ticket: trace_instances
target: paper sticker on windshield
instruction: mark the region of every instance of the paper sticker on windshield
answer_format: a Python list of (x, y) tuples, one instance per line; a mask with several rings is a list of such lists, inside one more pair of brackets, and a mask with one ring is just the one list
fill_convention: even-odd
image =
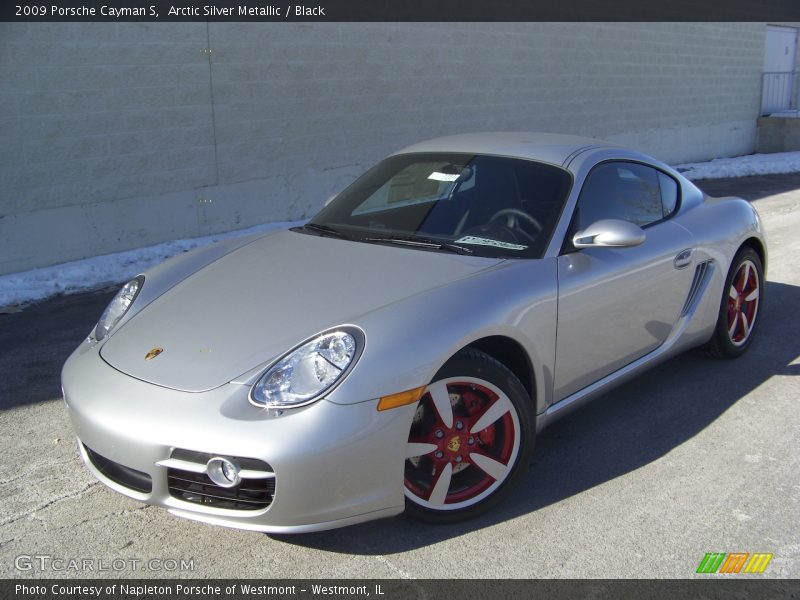
[(465, 236), (455, 241), (455, 243), (489, 246), (512, 250), (524, 250), (528, 248), (528, 246), (504, 242), (497, 240), (471, 236)]
[(448, 174), (435, 171), (429, 175), (428, 179), (437, 181), (450, 182), (454, 182), (459, 178), (460, 174)]

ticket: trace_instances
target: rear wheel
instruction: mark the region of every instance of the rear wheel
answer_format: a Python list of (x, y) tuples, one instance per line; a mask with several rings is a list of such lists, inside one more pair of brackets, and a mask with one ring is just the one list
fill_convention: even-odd
[(426, 521), (451, 522), (473, 517), (489, 509), (507, 493), (523, 472), (523, 466), (529, 463), (533, 442), (532, 414), (529, 397), (521, 383), (505, 366), (482, 352), (470, 349), (460, 352), (439, 371), (419, 402), (410, 431), (406, 454), (405, 479), (406, 511), (413, 516)]
[(761, 306), (763, 299), (763, 270), (760, 258), (752, 248), (744, 247), (735, 256), (726, 280), (714, 335), (704, 349), (711, 355), (722, 358), (735, 358), (742, 355), (747, 349), (752, 341), (759, 320)]

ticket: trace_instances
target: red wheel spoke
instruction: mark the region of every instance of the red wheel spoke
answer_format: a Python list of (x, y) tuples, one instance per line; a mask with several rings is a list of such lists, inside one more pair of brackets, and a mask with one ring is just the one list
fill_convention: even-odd
[(430, 394), (435, 408), (441, 421), (446, 428), (451, 428), (453, 424), (453, 411), (449, 396), (447, 385), (442, 381), (438, 381), (431, 384), (427, 389)]
[(443, 505), (450, 487), (450, 485), (452, 478), (452, 465), (448, 463), (443, 468), (438, 474), (436, 480), (433, 485), (428, 501), (432, 504), (437, 505)]
[(513, 406), (510, 400), (506, 396), (501, 396), (492, 405), (488, 407), (483, 414), (473, 425), (470, 429), (470, 433), (476, 434), (490, 426), (507, 413), (512, 410)]

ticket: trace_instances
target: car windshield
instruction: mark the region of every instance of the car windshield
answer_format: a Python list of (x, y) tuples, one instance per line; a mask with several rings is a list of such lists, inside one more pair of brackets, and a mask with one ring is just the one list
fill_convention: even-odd
[(308, 233), (341, 237), (369, 243), (394, 243), (414, 247), (452, 251), (490, 257), (541, 258), (551, 237), (573, 180), (568, 172), (556, 166), (529, 160), (484, 155), (415, 153), (397, 155), (387, 158), (359, 178), (313, 218), (304, 229)]

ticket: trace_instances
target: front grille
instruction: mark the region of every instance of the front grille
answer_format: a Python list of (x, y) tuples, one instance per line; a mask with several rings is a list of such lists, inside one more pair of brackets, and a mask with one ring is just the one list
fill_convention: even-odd
[[(184, 501), (218, 508), (238, 510), (257, 510), (266, 508), (271, 504), (275, 489), (275, 479), (270, 466), (262, 460), (239, 457), (228, 457), (238, 464), (243, 470), (242, 480), (236, 487), (226, 488), (217, 485), (203, 472), (199, 472), (195, 467), (191, 470), (175, 466), (176, 461), (191, 463), (193, 467), (204, 466), (212, 458), (220, 455), (176, 449), (172, 454), (167, 471), (169, 491), (172, 497)], [(260, 478), (248, 478), (243, 475), (246, 471), (262, 474)]]
[(83, 447), (87, 454), (91, 462), (104, 476), (118, 484), (142, 493), (150, 493), (152, 490), (152, 481), (150, 476), (145, 473), (125, 466), (110, 460), (96, 453), (84, 444)]

